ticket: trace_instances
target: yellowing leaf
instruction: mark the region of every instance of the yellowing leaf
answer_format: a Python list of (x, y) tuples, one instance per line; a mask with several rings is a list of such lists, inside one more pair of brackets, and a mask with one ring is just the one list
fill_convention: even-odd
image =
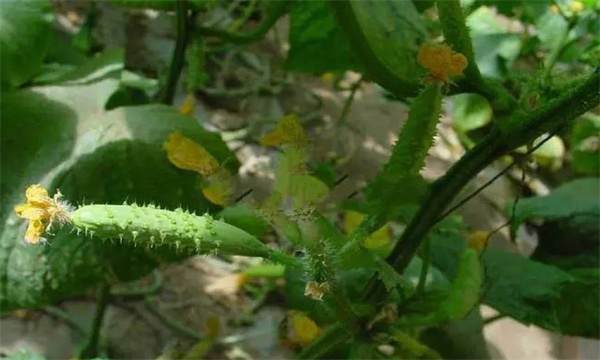
[(285, 144), (303, 145), (306, 141), (306, 135), (298, 117), (296, 114), (291, 114), (283, 117), (277, 124), (275, 129), (264, 135), (260, 142), (261, 145), (266, 146), (279, 146)]
[(196, 103), (196, 101), (195, 97), (192, 93), (188, 93), (184, 101), (180, 107), (179, 106), (179, 111), (184, 115), (190, 116), (193, 115)]
[(288, 314), (289, 327), (288, 340), (295, 344), (302, 346), (308, 345), (313, 341), (321, 334), (321, 330), (315, 322), (303, 313), (298, 311), (290, 311)]
[(229, 176), (224, 176), (218, 175), (208, 180), (207, 184), (202, 187), (202, 192), (205, 198), (214, 204), (224, 206), (229, 204), (233, 190), (233, 186), (231, 180)]
[(449, 46), (444, 44), (430, 45), (432, 44), (423, 44), (420, 48), (418, 54), (417, 62), (428, 71), (433, 79), (445, 82), (448, 82), (450, 76), (462, 75), (463, 70), (467, 67), (467, 60), (465, 56), (459, 53), (453, 52)]
[(285, 150), (280, 157), (277, 167), (276, 174), (275, 192), (279, 194), (284, 198), (289, 197), (293, 199), (295, 207), (301, 207), (313, 205), (322, 201), (327, 196), (329, 189), (325, 183), (315, 177), (308, 174), (306, 163), (307, 161), (305, 151), (300, 148), (294, 148), (292, 147)]
[(180, 131), (176, 131), (171, 133), (164, 145), (169, 161), (180, 169), (196, 171), (197, 172), (204, 176), (212, 175), (219, 171), (219, 163), (206, 149), (192, 140), (182, 135)]
[[(380, 248), (389, 244), (391, 240), (390, 233), (390, 229), (388, 224), (386, 224), (366, 239), (363, 244), (364, 247), (370, 249), (375, 249)], [(364, 219), (366, 215), (353, 211), (346, 211), (344, 215), (344, 227), (347, 234), (351, 234), (360, 224)]]
[(329, 189), (326, 184), (314, 176), (308, 175), (300, 175), (292, 178), (292, 196), (294, 200), (294, 204), (296, 208), (302, 208), (300, 207), (311, 206), (323, 202), (329, 193)]
[(473, 249), (477, 251), (480, 255), (486, 248), (488, 244), (489, 238), (490, 233), (483, 231), (475, 231), (468, 237), (467, 242), (468, 246)]

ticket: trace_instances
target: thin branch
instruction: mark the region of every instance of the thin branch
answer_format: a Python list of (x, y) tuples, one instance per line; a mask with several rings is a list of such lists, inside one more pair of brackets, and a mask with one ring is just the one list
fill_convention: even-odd
[(80, 352), (78, 357), (82, 359), (89, 359), (96, 358), (98, 355), (99, 345), (102, 327), (105, 311), (111, 297), (110, 294), (110, 285), (106, 284), (101, 284), (98, 291), (95, 314), (94, 317), (91, 330), (89, 336), (85, 345)]
[(284, 15), (287, 11), (290, 1), (275, 1), (270, 4), (272, 6), (267, 13), (264, 20), (259, 24), (255, 30), (246, 34), (238, 34), (229, 32), (225, 30), (216, 29), (211, 27), (205, 27), (203, 26), (196, 28), (201, 35), (209, 37), (216, 37), (226, 42), (241, 45), (249, 44), (262, 38), (270, 30), (280, 17)]
[(353, 83), (350, 89), (350, 93), (344, 104), (343, 108), (337, 123), (338, 128), (344, 126), (346, 123), (348, 114), (355, 97), (356, 93), (363, 81), (362, 75), (357, 81)]

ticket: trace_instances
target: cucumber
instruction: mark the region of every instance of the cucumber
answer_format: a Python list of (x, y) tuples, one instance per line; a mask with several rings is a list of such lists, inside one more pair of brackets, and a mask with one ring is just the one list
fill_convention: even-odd
[(213, 219), (210, 215), (197, 216), (180, 209), (173, 211), (161, 209), (154, 206), (141, 206), (135, 205), (92, 205), (82, 206), (71, 214), (71, 223), (74, 228), (90, 236), (105, 239), (118, 239), (149, 248), (161, 245), (168, 245), (183, 249), (190, 249), (199, 254), (209, 254), (236, 255), (255, 257), (261, 257), (285, 263), (296, 260), (268, 247), (257, 239), (244, 231), (221, 221)]

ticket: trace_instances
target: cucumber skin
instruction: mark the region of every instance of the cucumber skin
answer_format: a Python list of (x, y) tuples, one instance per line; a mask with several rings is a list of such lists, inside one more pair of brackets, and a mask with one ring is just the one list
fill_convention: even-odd
[(196, 253), (207, 254), (240, 255), (244, 256), (273, 258), (273, 250), (268, 247), (251, 235), (242, 230), (218, 220), (214, 220), (210, 215), (197, 216), (180, 209), (173, 211), (160, 209), (153, 206), (121, 205), (87, 205), (79, 208), (71, 214), (71, 222), (74, 228), (88, 235), (97, 236), (103, 239), (119, 239), (150, 248), (154, 246), (169, 245), (184, 249), (193, 249)]

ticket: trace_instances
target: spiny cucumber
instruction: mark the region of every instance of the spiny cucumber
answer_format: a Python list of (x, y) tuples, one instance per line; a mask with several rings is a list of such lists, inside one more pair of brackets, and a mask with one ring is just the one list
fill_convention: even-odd
[(159, 245), (169, 245), (184, 249), (191, 249), (200, 254), (215, 253), (227, 255), (238, 255), (256, 257), (261, 257), (287, 264), (295, 265), (295, 259), (268, 247), (257, 239), (244, 231), (221, 221), (213, 219), (210, 215), (197, 216), (180, 209), (173, 211), (161, 209), (154, 206), (120, 205), (87, 205), (79, 208), (70, 215), (72, 226), (88, 235), (97, 236), (103, 239), (119, 239), (150, 248)]

